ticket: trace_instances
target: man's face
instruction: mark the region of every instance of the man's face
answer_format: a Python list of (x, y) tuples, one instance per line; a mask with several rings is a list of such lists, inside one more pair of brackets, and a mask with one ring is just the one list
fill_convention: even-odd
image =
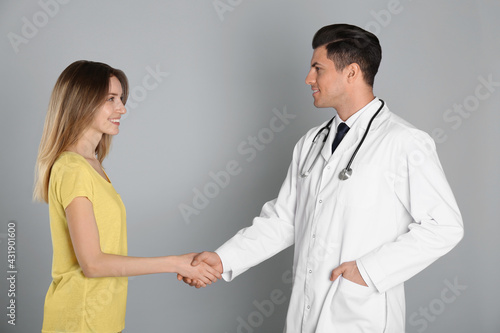
[(344, 77), (344, 71), (338, 72), (333, 61), (327, 58), (327, 53), (326, 46), (320, 46), (314, 50), (311, 62), (311, 68), (305, 80), (306, 84), (310, 85), (313, 91), (314, 105), (319, 108), (332, 107), (336, 107), (343, 103), (345, 96), (346, 81)]

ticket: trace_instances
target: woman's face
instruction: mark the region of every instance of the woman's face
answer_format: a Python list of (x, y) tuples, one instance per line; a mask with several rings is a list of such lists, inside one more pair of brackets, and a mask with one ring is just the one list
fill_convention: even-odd
[(127, 112), (122, 101), (122, 87), (120, 81), (114, 76), (110, 77), (109, 92), (104, 103), (97, 112), (91, 127), (93, 130), (100, 134), (104, 134), (115, 135), (119, 133), (120, 117)]

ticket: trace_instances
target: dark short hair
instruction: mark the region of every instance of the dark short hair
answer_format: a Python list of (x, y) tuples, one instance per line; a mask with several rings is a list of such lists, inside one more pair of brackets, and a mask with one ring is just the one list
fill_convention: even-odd
[(375, 75), (378, 71), (382, 56), (382, 50), (378, 39), (374, 34), (354, 25), (344, 24), (332, 24), (324, 27), (317, 31), (313, 39), (312, 44), (313, 50), (324, 45), (325, 45), (327, 50), (327, 57), (334, 62), (337, 71), (341, 71), (347, 66), (353, 63), (357, 63), (360, 67), (366, 83), (373, 87)]

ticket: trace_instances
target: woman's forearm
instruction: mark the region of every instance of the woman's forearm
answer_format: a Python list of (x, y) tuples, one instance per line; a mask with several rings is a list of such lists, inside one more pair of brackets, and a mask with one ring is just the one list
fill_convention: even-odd
[(107, 277), (115, 277), (132, 276), (159, 273), (177, 273), (194, 280), (199, 281), (199, 285), (203, 287), (221, 278), (221, 272), (206, 263), (201, 263), (195, 266), (190, 265), (196, 253), (192, 253), (176, 256), (148, 257), (134, 257), (102, 253), (96, 255), (91, 259), (81, 263), (82, 270), (85, 276), (90, 278)]
[(103, 277), (111, 277), (132, 276), (159, 273), (177, 272), (179, 269), (179, 259), (175, 256), (149, 257), (138, 257), (124, 256), (112, 254), (101, 253), (88, 262), (82, 264), (82, 270), (85, 276), (92, 278)]
[(207, 264), (192, 266), (191, 264), (196, 253), (187, 254), (176, 256), (148, 257), (133, 257), (103, 253), (100, 246), (100, 242), (99, 233), (95, 219), (92, 203), (85, 197), (77, 197), (66, 207), (66, 214), (69, 232), (77, 260), (85, 276), (92, 278), (103, 277), (113, 277), (143, 275), (147, 274), (175, 272), (183, 276), (202, 281), (206, 284), (221, 278), (220, 272)]

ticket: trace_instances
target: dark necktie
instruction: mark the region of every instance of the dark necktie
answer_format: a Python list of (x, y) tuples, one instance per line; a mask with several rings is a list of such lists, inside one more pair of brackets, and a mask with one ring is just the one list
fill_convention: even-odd
[(336, 135), (332, 144), (332, 155), (342, 140), (345, 135), (349, 130), (351, 128), (343, 122), (338, 125), (338, 126)]

